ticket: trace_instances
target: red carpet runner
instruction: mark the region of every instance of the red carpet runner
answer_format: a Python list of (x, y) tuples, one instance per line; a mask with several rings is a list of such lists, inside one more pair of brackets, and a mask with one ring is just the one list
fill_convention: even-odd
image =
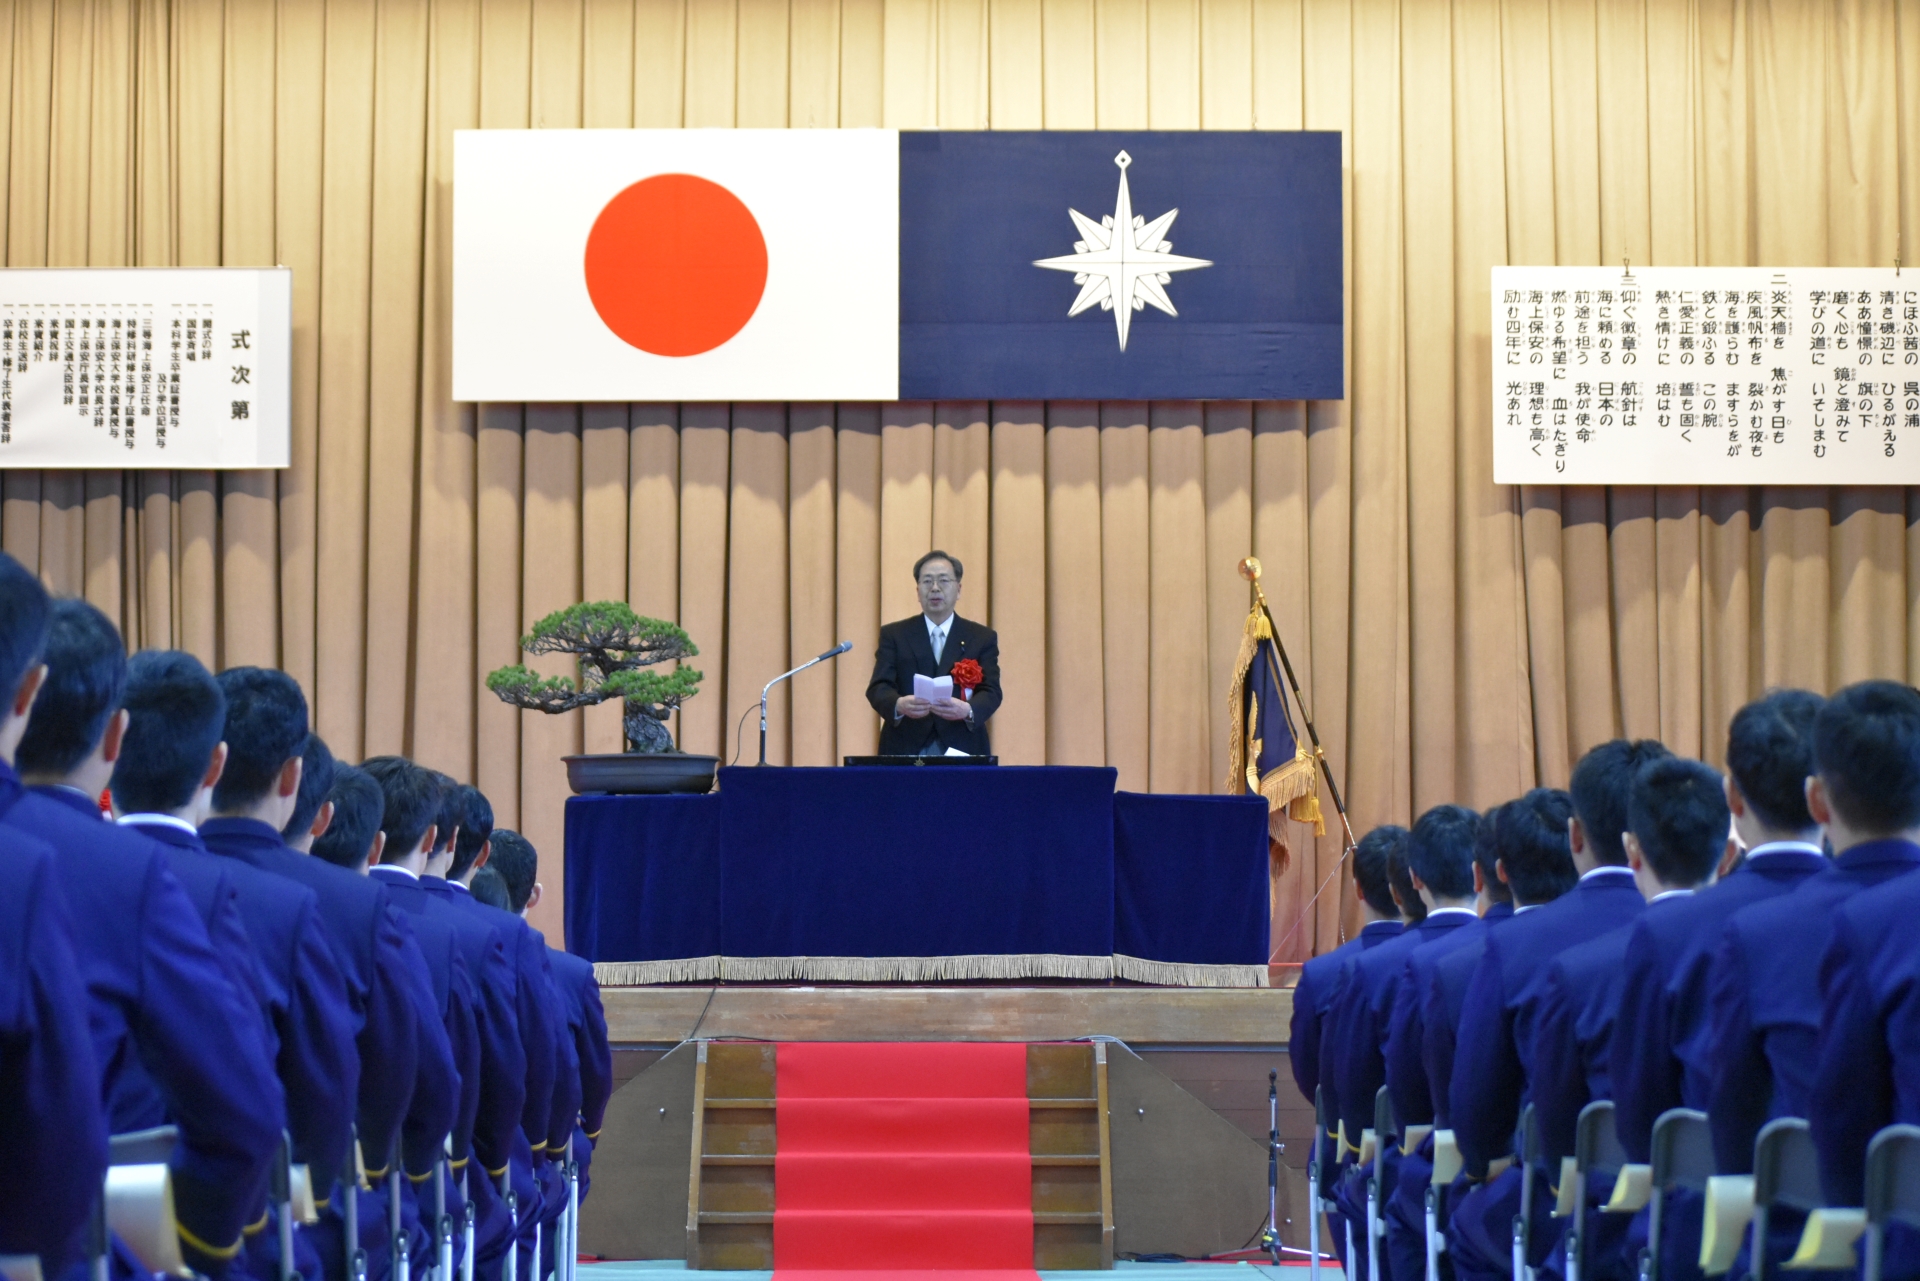
[(1033, 1278), (1034, 1231), (1024, 1044), (782, 1044), (777, 1049), (777, 1141), (775, 1167), (774, 1259), (777, 1276), (812, 1281), (843, 1274), (869, 1281), (878, 1273), (897, 1276)]

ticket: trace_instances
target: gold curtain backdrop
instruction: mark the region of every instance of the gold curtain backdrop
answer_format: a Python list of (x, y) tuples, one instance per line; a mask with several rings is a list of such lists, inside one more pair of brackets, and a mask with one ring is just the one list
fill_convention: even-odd
[[(59, 592), (84, 594), (119, 620), (134, 646), (183, 646), (215, 665), (279, 664), (302, 680), (321, 731), (343, 759), (399, 750), (479, 786), (544, 852), (541, 925), (559, 937), (564, 751), (618, 749), (616, 711), (553, 719), (506, 708), (480, 685), (533, 619), (578, 599), (620, 597), (691, 632), (707, 682), (680, 718), (684, 748), (732, 756), (734, 725), (769, 676), (845, 637), (856, 651), (776, 693), (770, 756), (815, 765), (871, 748), (878, 724), (861, 697), (877, 624), (913, 612), (910, 562), (935, 543), (967, 561), (963, 612), (1000, 630), (1008, 701), (992, 727), (1004, 761), (1112, 764), (1124, 788), (1207, 792), (1224, 783), (1226, 691), (1247, 599), (1234, 562), (1253, 551), (1359, 829), (1447, 800), (1481, 806), (1565, 777), (1580, 750), (1623, 732), (1717, 759), (1728, 714), (1766, 686), (1914, 676), (1920, 603), (1909, 489), (1501, 488), (1490, 481), (1488, 268), (1496, 264), (1884, 264), (1914, 252), (1920, 5), (1882, 0), (10, 0), (0, 18), (7, 266), (288, 265), (294, 270), (293, 466), (283, 472), (6, 472), (0, 539)], [(475, 127), (884, 126), (904, 127), (1329, 129), (1343, 133), (1346, 161), (1349, 399), (1321, 404), (455, 405), (448, 398), (452, 130)], [(1331, 889), (1299, 933), (1284, 928), (1339, 859), (1333, 833), (1301, 839), (1275, 909), (1279, 960), (1329, 946), (1341, 925)], [(930, 857), (965, 814), (928, 816)]]

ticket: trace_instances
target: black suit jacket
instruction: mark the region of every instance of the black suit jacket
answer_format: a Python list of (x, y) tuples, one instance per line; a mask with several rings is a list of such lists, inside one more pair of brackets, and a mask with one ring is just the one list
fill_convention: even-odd
[[(992, 629), (954, 615), (938, 665), (934, 660), (924, 614), (882, 626), (867, 699), (884, 720), (877, 751), (883, 755), (920, 755), (937, 739), (941, 753), (950, 748), (978, 756), (991, 753), (986, 723), (1001, 703), (996, 634)], [(947, 721), (933, 715), (918, 719), (894, 719), (897, 699), (913, 694), (913, 675), (944, 676), (961, 658), (971, 658), (980, 664), (984, 678), (972, 694), (973, 722)]]

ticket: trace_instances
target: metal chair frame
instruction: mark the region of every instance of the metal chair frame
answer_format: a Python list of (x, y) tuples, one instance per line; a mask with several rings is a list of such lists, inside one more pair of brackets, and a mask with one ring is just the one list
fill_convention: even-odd
[(1809, 1123), (1800, 1117), (1780, 1117), (1766, 1124), (1756, 1136), (1754, 1167), (1755, 1188), (1750, 1271), (1752, 1281), (1765, 1281), (1769, 1264), (1767, 1246), (1772, 1208), (1776, 1205), (1809, 1212), (1826, 1204), (1819, 1183), (1816, 1153), (1811, 1140)]
[(1885, 1233), (1889, 1223), (1896, 1221), (1920, 1227), (1920, 1125), (1891, 1125), (1876, 1133), (1867, 1150), (1864, 1203), (1867, 1223), (1863, 1281), (1881, 1281), (1884, 1262)]
[(1384, 1085), (1377, 1090), (1374, 1102), (1374, 1120), (1375, 1146), (1372, 1169), (1367, 1188), (1367, 1227), (1369, 1246), (1368, 1281), (1382, 1281), (1381, 1253), (1386, 1231), (1382, 1204), (1385, 1157), (1390, 1135), (1397, 1138), (1398, 1130), (1388, 1089)]
[(1587, 1104), (1580, 1112), (1576, 1127), (1572, 1225), (1566, 1237), (1566, 1281), (1580, 1281), (1584, 1274), (1585, 1254), (1586, 1192), (1590, 1176), (1612, 1170), (1616, 1172), (1627, 1163), (1626, 1154), (1619, 1142), (1614, 1120), (1614, 1105), (1611, 1100), (1597, 1100)]
[(1642, 1253), (1640, 1275), (1643, 1281), (1658, 1281), (1665, 1192), (1671, 1187), (1683, 1187), (1704, 1193), (1708, 1179), (1717, 1172), (1712, 1149), (1712, 1138), (1705, 1112), (1677, 1107), (1658, 1116), (1651, 1137), (1651, 1191), (1648, 1242)]
[(1521, 1204), (1512, 1226), (1512, 1265), (1514, 1281), (1533, 1281), (1534, 1270), (1528, 1263), (1531, 1240), (1530, 1226), (1536, 1165), (1542, 1158), (1541, 1141), (1534, 1104), (1528, 1103), (1522, 1111), (1519, 1120), (1517, 1143), (1521, 1168)]

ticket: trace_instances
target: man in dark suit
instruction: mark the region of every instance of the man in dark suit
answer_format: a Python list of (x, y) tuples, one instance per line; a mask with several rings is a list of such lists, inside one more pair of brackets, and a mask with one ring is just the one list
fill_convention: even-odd
[[(937, 549), (922, 556), (913, 569), (922, 615), (885, 625), (880, 632), (874, 671), (866, 698), (884, 720), (877, 751), (883, 755), (940, 755), (952, 750), (971, 755), (991, 754), (986, 723), (1001, 703), (996, 636), (991, 629), (955, 615), (963, 574), (961, 561)], [(983, 678), (970, 696), (931, 701), (914, 696), (914, 675), (946, 676), (962, 658), (979, 664)]]

